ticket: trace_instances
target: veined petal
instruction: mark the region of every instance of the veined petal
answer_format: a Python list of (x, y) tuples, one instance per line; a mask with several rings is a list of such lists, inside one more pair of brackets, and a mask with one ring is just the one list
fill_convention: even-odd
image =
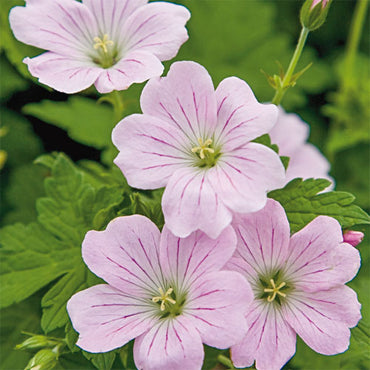
[(134, 83), (140, 83), (145, 81), (152, 77), (154, 77), (162, 74), (163, 66), (157, 57), (152, 54), (145, 51), (134, 50), (127, 54), (113, 66), (108, 69), (101, 69), (101, 73), (95, 84), (97, 90), (101, 93), (107, 93), (113, 90), (124, 90)]
[(274, 309), (271, 304), (264, 304), (254, 300), (249, 313), (246, 317), (249, 327), (244, 339), (238, 344), (231, 347), (231, 357), (233, 362), (236, 367), (250, 367), (256, 359), (256, 368), (259, 370), (279, 370), (295, 353), (296, 336), (293, 330), (284, 320), (279, 310)]
[(212, 238), (216, 238), (230, 223), (232, 219), (231, 213), (223, 204), (219, 196), (213, 189), (209, 182), (211, 169), (207, 171), (200, 171), (195, 168), (184, 168), (176, 171), (170, 179), (163, 194), (162, 205), (164, 215), (167, 226), (174, 234), (180, 237), (185, 237), (189, 235), (194, 231), (199, 229), (203, 231)]
[(123, 119), (114, 129), (112, 133), (112, 141), (119, 150), (119, 154), (114, 161), (124, 174), (130, 186), (143, 189), (148, 189), (159, 188), (165, 186), (170, 178), (177, 169), (187, 166), (189, 159), (189, 155), (186, 151), (186, 138), (182, 131), (173, 128), (170, 124), (153, 116), (134, 114)]
[(183, 131), (188, 137), (192, 147), (199, 145), (197, 140), (201, 138), (205, 140), (211, 137), (213, 133), (213, 129), (216, 123), (216, 101), (213, 84), (210, 76), (204, 67), (194, 62), (186, 61), (172, 64), (167, 76), (162, 78), (154, 78), (149, 81), (144, 88), (141, 97), (141, 107), (144, 114), (155, 116), (168, 122), (174, 127)]
[(130, 16), (122, 29), (122, 37), (125, 41), (127, 50), (143, 50), (154, 54), (161, 60), (168, 60), (172, 58), (177, 54), (180, 47), (188, 38), (188, 35), (185, 26), (190, 17), (190, 13), (186, 8), (182, 6), (164, 2), (155, 2), (139, 8)]
[(234, 149), (264, 134), (268, 133), (277, 121), (278, 110), (276, 106), (271, 104), (262, 104), (258, 103), (252, 91), (246, 82), (236, 77), (231, 77), (223, 80), (216, 89), (218, 125), (215, 134), (216, 142), (222, 143), (224, 150), (227, 151)]
[(179, 238), (172, 234), (167, 225), (165, 225), (162, 231), (160, 246), (160, 258), (163, 274), (169, 279), (175, 282), (186, 290), (191, 284), (207, 272), (217, 271), (224, 266), (227, 261), (232, 255), (235, 249), (236, 243), (235, 231), (230, 226), (223, 230), (217, 239), (212, 239), (202, 232), (198, 231), (193, 233), (186, 238)]
[(41, 1), (27, 2), (25, 7), (16, 7), (11, 10), (9, 17), (11, 28), (16, 38), (21, 42), (60, 54), (67, 55), (71, 58), (82, 58), (86, 55), (86, 51), (93, 47), (93, 39), (98, 33), (97, 25), (92, 15), (86, 7), (78, 1), (72, 0), (39, 0)]
[(150, 302), (151, 295), (153, 296), (158, 295), (158, 289), (163, 281), (161, 269), (159, 263), (159, 252), (158, 248), (159, 244), (160, 233), (157, 227), (148, 218), (139, 215), (127, 216), (119, 217), (110, 222), (105, 231), (88, 231), (82, 244), (82, 255), (85, 262), (90, 270), (116, 288), (127, 294), (132, 294), (146, 302)]
[(116, 42), (119, 40), (122, 29), (128, 18), (136, 9), (148, 3), (148, 0), (83, 0), (83, 2), (90, 10), (96, 20), (99, 30), (102, 35), (107, 34)]
[(51, 52), (46, 52), (34, 58), (25, 58), (24, 61), (28, 66), (30, 72), (33, 76), (38, 78), (40, 82), (49, 86), (60, 92), (69, 93), (75, 93), (84, 90), (94, 83), (101, 72), (101, 70), (89, 61), (81, 61), (67, 57)]
[(279, 155), (291, 157), (298, 150), (304, 145), (309, 136), (309, 128), (308, 124), (303, 121), (298, 115), (289, 113), (285, 113), (283, 109), (279, 106), (278, 119), (276, 124), (269, 132), (270, 137), (273, 144), (277, 144), (279, 148)]
[(74, 329), (80, 334), (76, 345), (89, 352), (106, 352), (120, 347), (149, 329), (153, 325), (154, 320), (151, 316), (153, 308), (137, 300), (106, 284), (100, 284), (77, 293), (68, 301), (67, 306), (68, 313), (71, 319)]
[(212, 181), (212, 186), (216, 189), (225, 205), (235, 212), (242, 213), (254, 212), (263, 208), (266, 203), (268, 191), (282, 187), (285, 181), (285, 171), (278, 155), (272, 150), (260, 144), (254, 143), (247, 143), (244, 147), (234, 150), (230, 153), (223, 154), (219, 159), (217, 165), (215, 166)]
[(258, 212), (244, 215), (238, 215), (233, 224), (238, 239), (237, 248), (238, 254), (232, 259), (241, 258), (244, 262), (239, 266), (247, 270), (250, 276), (249, 279), (253, 277), (257, 277), (258, 273), (272, 271), (283, 266), (288, 253), (290, 230), (289, 224), (283, 207), (276, 201), (269, 199), (265, 207)]
[(284, 318), (289, 324), (304, 341), (309, 346), (316, 352), (327, 355), (334, 355), (345, 351), (349, 345), (350, 333), (349, 326), (354, 326), (360, 318), (360, 307), (356, 297), (353, 291), (346, 287), (342, 286), (330, 290), (303, 294), (299, 296), (292, 296), (283, 308)]
[(217, 271), (203, 274), (190, 288), (185, 309), (184, 314), (192, 319), (193, 324), (199, 332), (204, 343), (211, 346), (219, 348), (227, 348), (241, 341), (247, 330), (247, 324), (244, 316), (248, 309), (253, 299), (253, 293), (250, 286), (243, 276), (238, 273), (230, 271)]
[(316, 291), (324, 289), (328, 289), (342, 283), (342, 284), (352, 279), (358, 271), (360, 264), (360, 257), (358, 251), (353, 247), (346, 243), (342, 243), (343, 239), (341, 227), (338, 222), (333, 218), (325, 216), (319, 216), (311, 222), (304, 228), (292, 236), (289, 248), (289, 255), (286, 263), (287, 267), (286, 274), (294, 280), (297, 287), (306, 291)]
[(201, 369), (204, 356), (204, 352), (203, 347), (199, 333), (193, 326), (190, 320), (182, 316), (180, 316), (175, 319), (162, 320), (149, 331), (136, 339), (134, 345), (134, 358), (137, 369), (144, 369), (161, 370), (165, 368), (173, 370), (194, 369)]
[[(332, 178), (327, 174), (330, 170), (330, 164), (326, 158), (322, 154), (314, 145), (307, 143), (297, 150), (290, 158), (289, 164), (286, 172), (287, 182), (288, 182), (295, 178), (300, 177), (304, 179), (311, 178), (324, 178), (334, 182), (333, 178)], [(328, 191), (334, 186), (332, 186), (325, 190)]]

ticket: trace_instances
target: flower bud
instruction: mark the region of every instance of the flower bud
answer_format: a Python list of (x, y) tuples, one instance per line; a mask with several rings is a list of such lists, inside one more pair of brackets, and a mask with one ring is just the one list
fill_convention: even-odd
[(318, 29), (325, 21), (327, 16), (330, 5), (332, 0), (306, 0), (301, 9), (300, 18), (302, 26), (306, 28), (311, 31)]
[(29, 362), (26, 367), (25, 370), (50, 370), (54, 368), (57, 364), (57, 353), (56, 353), (51, 349), (43, 349), (39, 351), (35, 354), (35, 355)]
[(358, 231), (348, 230), (343, 234), (343, 238), (344, 242), (351, 244), (354, 247), (358, 245), (363, 239), (364, 235), (362, 232)]
[(20, 344), (19, 344), (14, 348), (21, 350), (38, 349), (46, 347), (53, 347), (59, 343), (59, 342), (56, 341), (51, 339), (46, 336), (42, 335), (33, 335)]

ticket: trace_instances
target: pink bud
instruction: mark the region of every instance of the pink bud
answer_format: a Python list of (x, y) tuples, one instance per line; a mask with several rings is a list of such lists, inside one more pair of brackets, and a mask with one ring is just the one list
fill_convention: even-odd
[(348, 230), (343, 234), (343, 238), (344, 242), (348, 243), (355, 247), (356, 246), (363, 240), (364, 235), (363, 233), (358, 231)]
[(321, 2), (322, 4), (322, 8), (326, 8), (325, 7), (329, 1), (330, 0), (313, 0), (312, 5), (311, 3), (311, 8), (309, 9), (312, 9), (318, 4)]

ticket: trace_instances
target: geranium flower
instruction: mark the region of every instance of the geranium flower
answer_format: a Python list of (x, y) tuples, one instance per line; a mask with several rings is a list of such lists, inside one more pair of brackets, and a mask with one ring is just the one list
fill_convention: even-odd
[(162, 206), (167, 226), (176, 236), (185, 237), (195, 230), (200, 229), (212, 237), (216, 237), (231, 221), (233, 212), (252, 212), (260, 209), (265, 205), (267, 191), (280, 187), (284, 182), (285, 172), (278, 155), (266, 146), (250, 141), (270, 130), (276, 121), (277, 109), (274, 105), (259, 104), (248, 85), (243, 81), (235, 77), (224, 79), (215, 90), (210, 76), (202, 66), (193, 62), (177, 62), (172, 65), (167, 77), (151, 79), (144, 88), (141, 97), (141, 107), (144, 114), (133, 114), (123, 119), (114, 129), (112, 135), (113, 142), (120, 151), (115, 162), (122, 171), (131, 186), (143, 189), (153, 189), (166, 186), (162, 201)]
[(290, 228), (284, 210), (278, 202), (269, 199), (265, 208), (257, 213), (240, 216), (233, 224), (238, 240), (237, 251), (227, 265), (230, 270), (242, 272), (251, 285), (254, 292), (255, 300), (250, 306), (246, 317), (249, 327), (242, 341), (231, 348), (232, 359), (236, 367), (251, 366), (255, 359), (257, 370), (272, 370), (279, 369), (295, 354), (296, 333), (315, 351), (327, 355), (333, 355), (344, 351), (349, 347), (350, 328), (355, 326), (361, 317), (359, 305), (355, 291), (343, 285), (355, 276), (360, 266), (360, 259), (358, 250), (343, 241), (341, 226), (335, 219), (325, 216), (319, 216), (290, 238)]
[[(309, 125), (302, 120), (298, 115), (290, 113), (285, 113), (282, 108), (279, 108), (279, 114), (277, 123), (269, 133), (272, 143), (277, 144), (279, 148), (279, 154), (290, 158), (289, 164), (286, 173), (286, 183), (295, 178), (322, 178), (330, 180), (334, 184), (333, 178), (329, 176), (330, 164), (328, 161), (315, 146), (307, 142), (309, 135)], [(332, 189), (332, 186), (326, 190)]]
[(33, 76), (38, 77), (41, 82), (59, 91), (73, 93), (83, 90), (94, 84), (99, 92), (106, 93), (115, 90), (125, 90), (133, 83), (142, 82), (152, 77), (161, 75), (163, 67), (160, 61), (171, 59), (177, 54), (179, 48), (188, 38), (187, 32), (184, 26), (191, 15), (185, 7), (169, 3), (161, 2), (147, 4), (147, 0), (85, 0), (81, 3), (74, 0), (26, 0), (26, 7), (16, 7), (11, 10), (9, 17), (11, 27), (16, 38), (22, 42), (49, 51), (37, 57), (24, 60)]
[(105, 231), (88, 231), (82, 245), (82, 253), (84, 261), (93, 272), (108, 283), (91, 287), (74, 295), (67, 304), (67, 309), (74, 327), (79, 334), (77, 345), (88, 352), (106, 352), (122, 346), (134, 338), (134, 360), (138, 369), (201, 369), (204, 354), (202, 343), (219, 348), (226, 348), (240, 341), (246, 329), (245, 309), (253, 298), (252, 290), (243, 276), (236, 272), (219, 271), (235, 251), (236, 239), (235, 234), (230, 225), (217, 239), (210, 239), (203, 233), (197, 232), (185, 239), (180, 239), (171, 234), (165, 225), (161, 235), (157, 227), (148, 219), (142, 216), (135, 215), (117, 218), (109, 223)]

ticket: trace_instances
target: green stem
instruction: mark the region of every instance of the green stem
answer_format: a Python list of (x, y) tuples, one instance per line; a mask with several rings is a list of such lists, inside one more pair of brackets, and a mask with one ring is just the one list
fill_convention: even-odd
[(112, 93), (112, 98), (113, 96), (112, 102), (114, 109), (114, 118), (116, 122), (120, 121), (122, 118), (124, 110), (124, 105), (120, 92), (116, 90), (115, 89)]
[(343, 75), (344, 77), (342, 85), (344, 91), (351, 85), (352, 81), (352, 75), (355, 59), (357, 52), (360, 40), (361, 35), (365, 20), (369, 0), (358, 0), (356, 6), (350, 28), (348, 41), (347, 41), (345, 61), (345, 72)]
[(287, 71), (283, 79), (281, 86), (278, 87), (272, 100), (272, 104), (278, 105), (280, 104), (285, 93), (290, 86), (291, 80), (297, 64), (299, 60), (301, 55), (309, 33), (309, 29), (302, 27), (301, 33), (293, 55), (291, 60)]

